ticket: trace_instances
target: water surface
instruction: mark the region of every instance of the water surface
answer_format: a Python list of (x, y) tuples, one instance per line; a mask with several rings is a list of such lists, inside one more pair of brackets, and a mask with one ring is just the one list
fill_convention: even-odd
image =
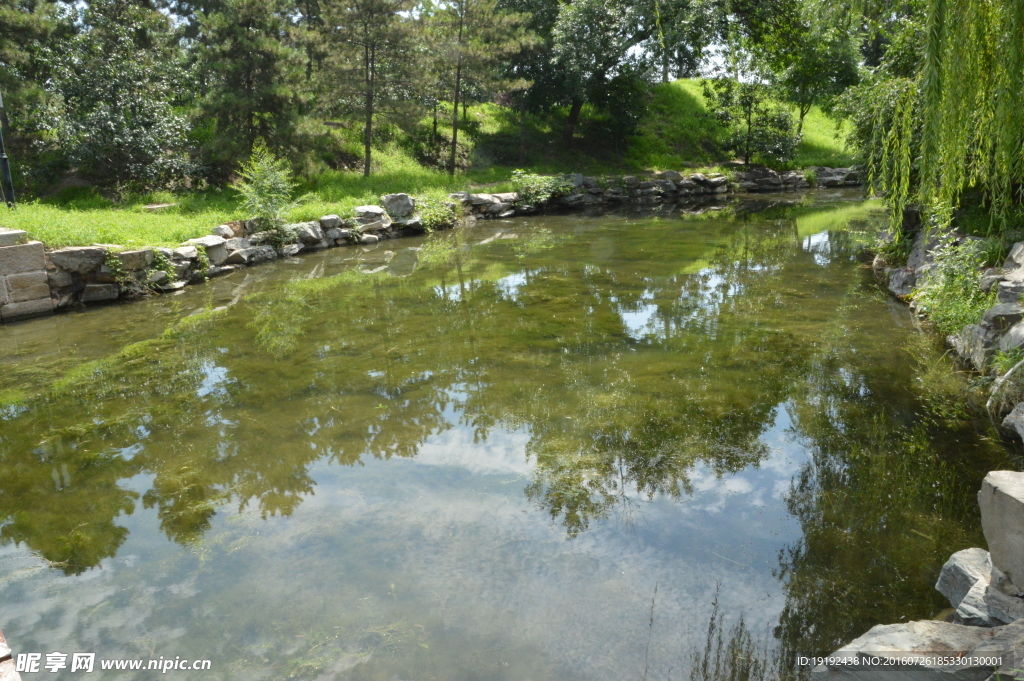
[(857, 255), (880, 219), (872, 207), (848, 193), (831, 191), (788, 202), (739, 204), (693, 216), (672, 211), (519, 219), (369, 248), (335, 250), (249, 270), (170, 296), (0, 328), (0, 626), (16, 651), (95, 651), (99, 657), (210, 658), (213, 671), (169, 677), (213, 679), (562, 679), (687, 679), (691, 652), (702, 646), (715, 593), (728, 623), (739, 619), (784, 653), (832, 650), (876, 623), (935, 616), (945, 606), (931, 585), (950, 552), (983, 543), (973, 497), (985, 470), (1015, 465), (986, 422), (972, 416), (966, 383), (927, 334), (879, 288)]

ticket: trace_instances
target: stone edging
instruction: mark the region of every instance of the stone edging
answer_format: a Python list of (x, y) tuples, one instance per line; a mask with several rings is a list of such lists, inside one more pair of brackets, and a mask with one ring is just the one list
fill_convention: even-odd
[[(258, 231), (253, 220), (231, 222), (215, 227), (210, 235), (193, 239), (176, 248), (145, 248), (126, 250), (119, 246), (99, 244), (47, 250), (40, 241), (26, 241), (25, 231), (0, 229), (0, 324), (50, 314), (69, 307), (109, 302), (156, 293), (168, 293), (250, 266), (306, 252), (341, 246), (374, 244), (382, 240), (425, 232), (416, 210), (416, 199), (404, 193), (383, 195), (381, 205), (357, 206), (351, 219), (329, 214), (317, 220), (289, 225), (292, 237), (282, 244), (275, 233)], [(562, 178), (569, 192), (541, 206), (522, 205), (516, 193), (493, 194), (457, 192), (449, 197), (463, 206), (464, 220), (495, 219), (534, 214), (541, 210), (573, 210), (620, 204), (699, 203), (724, 199), (736, 192), (772, 192), (810, 188), (807, 177), (813, 172), (816, 186), (837, 187), (859, 185), (858, 174), (849, 168), (817, 168), (779, 173), (762, 167), (735, 172), (736, 182), (724, 175), (663, 171), (648, 179), (626, 176), (596, 178), (573, 173)]]

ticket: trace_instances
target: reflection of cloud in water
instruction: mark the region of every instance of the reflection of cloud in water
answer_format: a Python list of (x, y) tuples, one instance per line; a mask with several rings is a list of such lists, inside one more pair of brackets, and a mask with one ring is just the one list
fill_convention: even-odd
[[(651, 678), (664, 678), (694, 646), (700, 645), (716, 581), (723, 581), (723, 610), (734, 618), (741, 611), (756, 630), (764, 631), (783, 604), (768, 563), (779, 547), (778, 538), (766, 543), (758, 524), (732, 523), (737, 514), (710, 514), (661, 499), (648, 506), (633, 526), (608, 521), (570, 542), (523, 498), (522, 486), (506, 476), (521, 471), (501, 461), (524, 446), (524, 433), (494, 433), (492, 448), (466, 445), (466, 428), (426, 446), (424, 463), (452, 463), (444, 458), (453, 447), (466, 449), (455, 464), (475, 472), (507, 466), (506, 475), (462, 476), (445, 467), (407, 461), (371, 462), (355, 467), (325, 466), (317, 470), (318, 488), (291, 517), (260, 520), (253, 515), (221, 514), (202, 543), (190, 550), (157, 540), (135, 526), (157, 522), (148, 509), (125, 520), (134, 528), (120, 558), (104, 560), (103, 567), (72, 578), (37, 569), (12, 582), (0, 582), (7, 634), (24, 649), (94, 650), (101, 655), (187, 655), (213, 658), (228, 678), (264, 679), (292, 658), (307, 655), (310, 622), (339, 634), (325, 645), (335, 661), (370, 651), (363, 631), (402, 620), (428, 638), (431, 664), (443, 669), (484, 664), (477, 658), (527, 659), (557, 679), (618, 680), (642, 671), (653, 584), (659, 584), (650, 652)], [(359, 658), (361, 664), (387, 666), (390, 658), (382, 654)], [(28, 552), (5, 550), (26, 562), (31, 562)], [(20, 631), (32, 631), (32, 640), (19, 639)]]
[(527, 431), (503, 432), (499, 435), (475, 442), (472, 428), (461, 426), (456, 426), (442, 433), (431, 436), (419, 447), (419, 452), (414, 461), (420, 464), (435, 466), (457, 466), (474, 473), (514, 474), (521, 475), (533, 471), (534, 465), (528, 458), (525, 452), (526, 445), (531, 437)]

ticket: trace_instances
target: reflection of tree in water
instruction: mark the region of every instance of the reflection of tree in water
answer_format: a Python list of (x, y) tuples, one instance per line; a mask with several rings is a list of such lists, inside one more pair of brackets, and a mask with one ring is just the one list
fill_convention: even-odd
[[(5, 472), (0, 504), (0, 537), (22, 542), (76, 573), (115, 553), (126, 534), (115, 518), (133, 512), (137, 495), (121, 487), (123, 480), (140, 474), (152, 477), (141, 501), (156, 511), (166, 536), (183, 543), (199, 539), (222, 504), (255, 505), (263, 516), (291, 513), (315, 487), (309, 468), (322, 459), (354, 466), (364, 457), (414, 457), (425, 440), (454, 426), (453, 417), (483, 440), (493, 428), (526, 429), (536, 470), (526, 494), (574, 535), (636, 494), (677, 496), (689, 492), (688, 472), (699, 461), (719, 475), (757, 464), (768, 453), (758, 438), (805, 372), (818, 326), (842, 292), (824, 268), (807, 273), (812, 255), (801, 250), (791, 221), (753, 227), (710, 222), (702, 239), (665, 229), (602, 232), (602, 256), (592, 260), (586, 238), (551, 247), (550, 232), (496, 243), (484, 254), (464, 249), (403, 279), (353, 275), (284, 282), (221, 312), (187, 318), (159, 339), (131, 346), (108, 360), (81, 367), (6, 422), (0, 452)], [(53, 463), (36, 453), (51, 426), (67, 431), (63, 455), (75, 484), (58, 490), (49, 476)], [(808, 282), (782, 287), (792, 273), (815, 278), (816, 298), (802, 296)], [(849, 257), (839, 241), (836, 255)], [(701, 261), (691, 272), (679, 268)]]
[[(802, 539), (780, 553), (779, 578), (783, 580), (787, 600), (776, 631), (784, 662), (791, 665), (796, 655), (830, 653), (877, 624), (931, 618), (948, 605), (932, 587), (944, 562), (955, 550), (983, 544), (974, 495), (986, 470), (1011, 465), (993, 437), (979, 437), (963, 403), (964, 384), (924, 337), (912, 339), (910, 349), (893, 339), (879, 343), (876, 354), (894, 353), (911, 361), (882, 363), (855, 351), (862, 321), (878, 307), (845, 310), (845, 321), (831, 337), (825, 338), (791, 410), (794, 431), (813, 455), (794, 480), (787, 499), (788, 508), (801, 523)], [(940, 411), (948, 418), (937, 418), (934, 406), (945, 405)]]

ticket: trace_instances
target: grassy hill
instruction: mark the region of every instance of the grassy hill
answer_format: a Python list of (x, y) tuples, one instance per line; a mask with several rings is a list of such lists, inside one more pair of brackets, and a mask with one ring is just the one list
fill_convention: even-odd
[[(566, 150), (560, 140), (567, 112), (559, 109), (544, 116), (529, 116), (526, 128), (526, 167), (536, 173), (637, 173), (688, 167), (711, 167), (729, 159), (718, 144), (724, 131), (707, 114), (699, 80), (682, 80), (655, 86), (647, 112), (633, 137), (620, 144), (609, 143), (598, 113), (585, 106), (573, 147)], [(466, 142), (461, 151), (470, 167), (453, 178), (443, 171), (421, 164), (433, 126), (431, 119), (422, 120), (410, 134), (394, 129), (384, 136), (376, 152), (372, 176), (365, 179), (360, 172), (337, 170), (323, 171), (305, 179), (300, 190), (310, 198), (290, 214), (293, 220), (312, 219), (328, 213), (348, 214), (355, 205), (378, 202), (380, 194), (402, 191), (421, 195), (444, 196), (457, 189), (485, 187), (497, 192), (508, 188), (512, 169), (519, 166), (520, 133), (518, 113), (491, 103), (468, 107), (463, 138)], [(229, 188), (174, 195), (165, 192), (129, 197), (116, 204), (93, 189), (78, 187), (55, 196), (21, 204), (16, 211), (0, 214), (0, 226), (22, 229), (51, 246), (109, 243), (131, 246), (173, 245), (208, 233), (213, 226), (239, 217), (235, 192)], [(793, 166), (846, 166), (853, 160), (845, 148), (842, 130), (815, 108), (805, 119), (803, 139)], [(348, 131), (356, 158), (361, 156), (356, 131)], [(153, 203), (175, 204), (156, 212), (144, 207)], [(447, 137), (447, 118), (442, 118), (438, 132)]]

